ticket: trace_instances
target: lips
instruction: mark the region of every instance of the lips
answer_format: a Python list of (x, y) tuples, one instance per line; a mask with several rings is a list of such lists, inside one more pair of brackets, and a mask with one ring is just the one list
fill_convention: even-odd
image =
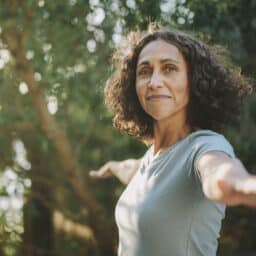
[(172, 97), (168, 95), (164, 95), (158, 94), (160, 95), (150, 95), (145, 98), (148, 100), (154, 100), (165, 99), (169, 99)]

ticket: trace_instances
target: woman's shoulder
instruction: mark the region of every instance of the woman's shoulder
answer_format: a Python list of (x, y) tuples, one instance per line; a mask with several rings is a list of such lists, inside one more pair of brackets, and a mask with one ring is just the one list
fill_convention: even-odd
[(229, 153), (230, 155), (234, 155), (234, 152), (233, 147), (226, 137), (222, 134), (211, 130), (198, 130), (190, 134), (189, 139), (189, 143), (192, 147), (195, 152), (199, 152), (203, 153), (204, 152), (213, 150), (222, 151)]
[(190, 142), (198, 142), (202, 141), (208, 142), (216, 140), (221, 141), (228, 141), (223, 134), (210, 130), (202, 129), (201, 130), (197, 130), (193, 132), (189, 135), (189, 138)]

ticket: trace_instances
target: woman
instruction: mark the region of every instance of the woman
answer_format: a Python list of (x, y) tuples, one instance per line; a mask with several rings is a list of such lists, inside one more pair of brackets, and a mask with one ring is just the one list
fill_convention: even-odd
[(114, 113), (114, 126), (119, 130), (146, 142), (151, 145), (142, 159), (138, 160), (132, 159), (121, 162), (109, 162), (99, 170), (90, 173), (95, 177), (106, 177), (112, 173), (127, 185), (116, 206), (116, 217), (119, 233), (118, 256), (212, 256), (216, 255), (218, 237), (226, 205), (239, 205), (256, 206), (256, 177), (249, 174), (235, 155), (232, 147), (223, 135), (219, 133), (225, 124), (234, 122), (238, 116), (242, 100), (251, 90), (251, 85), (243, 76), (224, 65), (217, 52), (190, 36), (180, 32), (152, 28), (146, 33), (132, 33), (128, 36), (125, 44), (117, 50), (114, 56), (116, 70), (107, 82), (105, 89), (106, 103)]

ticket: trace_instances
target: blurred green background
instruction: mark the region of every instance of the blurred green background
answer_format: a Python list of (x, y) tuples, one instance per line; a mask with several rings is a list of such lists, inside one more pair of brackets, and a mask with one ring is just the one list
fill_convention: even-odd
[[(255, 79), (256, 61), (256, 0), (108, 0), (0, 0), (0, 246), (0, 256), (70, 256), (74, 255), (105, 256), (115, 255), (117, 243), (117, 232), (114, 220), (114, 206), (124, 187), (114, 178), (98, 181), (88, 178), (88, 171), (99, 167), (110, 159), (118, 160), (134, 157), (140, 157), (146, 149), (145, 145), (117, 132), (112, 128), (111, 115), (104, 107), (103, 92), (104, 83), (111, 71), (111, 56), (115, 47), (129, 30), (138, 28), (145, 29), (149, 21), (157, 21), (168, 27), (190, 31), (211, 43), (220, 44), (230, 50), (232, 60), (241, 68), (241, 72)], [(241, 255), (256, 255), (256, 210), (244, 207), (228, 208), (221, 235), (218, 256)], [(243, 162), (249, 171), (256, 174), (256, 98), (254, 93), (247, 101), (243, 110), (242, 121), (239, 127), (226, 129), (225, 134), (234, 146), (237, 155)]]

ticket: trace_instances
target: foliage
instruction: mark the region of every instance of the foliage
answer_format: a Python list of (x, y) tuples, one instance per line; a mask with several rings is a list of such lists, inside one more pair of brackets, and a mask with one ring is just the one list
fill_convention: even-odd
[[(103, 90), (104, 82), (111, 71), (110, 60), (113, 47), (119, 42), (122, 34), (137, 27), (145, 28), (149, 20), (157, 20), (166, 25), (195, 32), (202, 35), (210, 42), (224, 45), (230, 50), (233, 61), (241, 66), (242, 72), (253, 76), (256, 65), (255, 35), (256, 25), (255, 15), (256, 5), (254, 0), (218, 0), (200, 1), (196, 0), (178, 1), (160, 1), (126, 0), (91, 1), (76, 0), (54, 1), (39, 0), (37, 1), (19, 1), (27, 3), (32, 13), (26, 45), (26, 57), (33, 69), (35, 79), (39, 84), (52, 115), (68, 137), (75, 157), (82, 167), (81, 177), (86, 177), (89, 169), (98, 167), (110, 159), (122, 159), (141, 156), (145, 150), (145, 146), (113, 130), (111, 123), (111, 114), (106, 111), (103, 102)], [(15, 63), (15, 56), (11, 56), (4, 41), (0, 40), (0, 141), (2, 146), (0, 150), (0, 169), (2, 173), (9, 166), (21, 180), (32, 179), (32, 188), (25, 187), (24, 202), (31, 202), (40, 209), (47, 208), (51, 217), (57, 209), (68, 219), (86, 226), (86, 208), (77, 197), (70, 181), (63, 171), (62, 161), (57, 154), (53, 144), (42, 128), (40, 119), (26, 85), (20, 76)], [(255, 232), (255, 221), (251, 210), (238, 208), (229, 211), (222, 237), (220, 252), (228, 255), (240, 250), (255, 250), (255, 246), (251, 241)], [(256, 172), (255, 151), (255, 95), (246, 104), (240, 130), (229, 129), (226, 135), (233, 143), (239, 157), (241, 157), (248, 169)], [(52, 239), (56, 240), (51, 252), (46, 250), (43, 255), (54, 253), (58, 255), (83, 254), (96, 255), (93, 242), (79, 238), (74, 233), (63, 230), (58, 231), (53, 227)], [(123, 187), (112, 179), (100, 182), (90, 181), (90, 189), (104, 207), (113, 229), (112, 239), (116, 241), (116, 231), (113, 217), (114, 205)], [(2, 0), (0, 4), (0, 38), (5, 26), (17, 19), (19, 22), (18, 31), (24, 32), (27, 26), (23, 10), (20, 6), (15, 14), (7, 8), (6, 1)], [(14, 241), (20, 248), (15, 246), (13, 255), (22, 254), (22, 246), (28, 246), (33, 239), (29, 236), (34, 228), (24, 223), (25, 233)], [(31, 163), (30, 167), (17, 160), (14, 141), (22, 141), (26, 151), (25, 158)], [(242, 237), (248, 241), (240, 246), (235, 244)], [(0, 241), (0, 247), (7, 248), (7, 242)], [(23, 220), (32, 222), (33, 216), (28, 218)], [(52, 218), (43, 215), (38, 219)], [(5, 193), (4, 188), (0, 187), (1, 194)], [(9, 3), (15, 5), (16, 1), (9, 1)], [(6, 238), (11, 234), (3, 233)], [(232, 231), (239, 229), (239, 234)], [(244, 220), (237, 224), (238, 219)]]

